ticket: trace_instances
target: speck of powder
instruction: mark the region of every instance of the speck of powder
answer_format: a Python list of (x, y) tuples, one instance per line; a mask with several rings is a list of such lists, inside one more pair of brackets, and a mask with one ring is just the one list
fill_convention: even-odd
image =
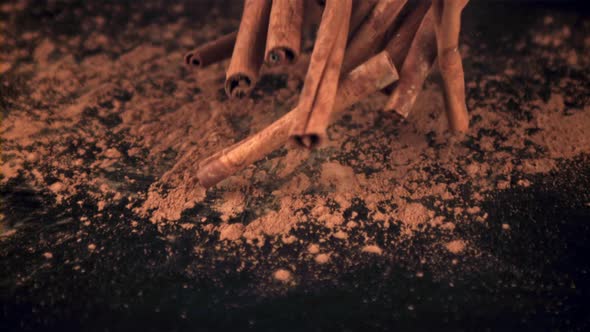
[(505, 223), (502, 224), (502, 229), (506, 231), (510, 230), (510, 225)]
[(367, 245), (362, 248), (362, 252), (374, 254), (379, 255), (381, 255), (383, 251), (382, 250), (379, 246), (375, 245)]
[(47, 259), (49, 259), (53, 258), (53, 254), (50, 252), (45, 252), (44, 254), (43, 252), (43, 257)]
[(93, 251), (96, 249), (96, 245), (94, 244), (90, 244), (87, 246), (88, 250)]
[(418, 226), (425, 223), (434, 216), (434, 213), (428, 209), (423, 205), (419, 203), (410, 203), (401, 207), (399, 212), (398, 217), (406, 227), (408, 229), (411, 231), (416, 230)]
[(189, 230), (195, 227), (195, 225), (190, 223), (182, 223), (179, 225), (182, 229), (187, 230)]
[(449, 242), (445, 244), (445, 248), (450, 252), (454, 254), (456, 254), (460, 253), (464, 250), (466, 246), (465, 241), (458, 239), (459, 240), (454, 240)]
[(220, 225), (219, 232), (220, 232), (219, 239), (223, 241), (224, 240), (228, 240), (233, 241), (237, 240), (242, 237), (242, 235), (244, 232), (244, 225), (240, 223), (234, 223), (232, 224), (225, 224), (221, 226)]
[(308, 252), (312, 254), (316, 254), (319, 253), (320, 249), (319, 245), (315, 244), (310, 244), (307, 249), (308, 249)]
[(325, 253), (320, 254), (316, 255), (314, 259), (316, 263), (320, 264), (324, 264), (328, 262), (330, 259), (330, 255)]
[(16, 229), (11, 229), (9, 230), (8, 230), (2, 233), (0, 233), (0, 238), (7, 238), (15, 234), (16, 234)]
[(456, 227), (454, 223), (450, 222), (445, 222), (447, 223), (443, 223), (441, 226), (442, 229), (447, 229), (445, 230), (453, 231), (455, 228)]
[(481, 210), (481, 208), (477, 206), (475, 206), (467, 208), (466, 212), (469, 214), (476, 214), (480, 212)]
[(297, 237), (296, 237), (292, 235), (288, 236), (284, 236), (281, 238), (283, 243), (286, 244), (291, 244), (297, 241)]
[(64, 184), (60, 182), (56, 182), (49, 186), (49, 188), (52, 192), (57, 193), (63, 190), (64, 186)]
[(285, 283), (290, 281), (292, 279), (292, 275), (291, 272), (285, 269), (279, 269), (274, 272), (273, 276), (275, 280), (280, 281)]
[(337, 239), (346, 240), (348, 238), (348, 234), (346, 232), (342, 231), (338, 231), (332, 235)]
[(349, 230), (350, 229), (354, 228), (358, 226), (358, 223), (354, 221), (350, 221), (346, 223), (346, 226)]
[(216, 205), (216, 209), (222, 214), (221, 219), (226, 222), (231, 218), (237, 215), (242, 212), (245, 205), (245, 196), (241, 192), (237, 191), (230, 191), (225, 193), (222, 200), (220, 200), (220, 203)]
[(105, 157), (112, 159), (116, 159), (121, 157), (121, 153), (116, 149), (112, 148), (109, 149), (104, 152)]

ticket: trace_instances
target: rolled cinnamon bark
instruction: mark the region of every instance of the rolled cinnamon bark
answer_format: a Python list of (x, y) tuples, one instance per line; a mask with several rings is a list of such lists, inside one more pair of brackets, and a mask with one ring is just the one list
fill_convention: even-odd
[(464, 74), (461, 56), (458, 48), (461, 19), (461, 13), (468, 0), (433, 0), (433, 9), (435, 20), (435, 29), (437, 48), (438, 63), (443, 83), (443, 90), (446, 112), (451, 130), (459, 132), (467, 132), (469, 125), (469, 118), (465, 98), (465, 91)]
[(387, 32), (407, 1), (408, 0), (380, 0), (375, 6), (369, 15), (352, 38), (346, 50), (345, 58), (342, 67), (342, 72), (346, 73), (356, 67), (374, 54), (378, 52), (383, 43), (383, 39)]
[[(202, 186), (208, 188), (241, 170), (285, 144), (289, 137), (289, 131), (294, 121), (299, 115), (300, 111), (297, 107), (261, 131), (203, 160), (199, 165), (197, 176)], [(398, 78), (397, 72), (391, 60), (386, 52), (381, 52), (346, 75), (339, 84), (334, 111), (339, 112), (360, 100), (390, 84)]]
[(349, 42), (354, 35), (359, 27), (365, 20), (369, 14), (375, 6), (378, 0), (353, 0), (353, 4), (349, 28)]
[(299, 55), (301, 47), (301, 36), (304, 8), (304, 4), (303, 0), (273, 0), (271, 10), (266, 44), (265, 59), (266, 63), (270, 66), (292, 63), (296, 61)]
[(325, 6), (310, 62), (298, 104), (299, 116), (295, 121), (290, 134), (294, 141), (301, 146), (309, 148), (319, 143), (328, 121), (331, 112), (334, 105), (347, 38), (352, 5), (352, 0), (327, 0)]
[(400, 71), (400, 79), (395, 83), (395, 87), (388, 100), (384, 108), (386, 111), (394, 111), (405, 118), (407, 117), (411, 110), (435, 61), (437, 48), (434, 27), (434, 17), (433, 11), (431, 8), (423, 19), (415, 35)]
[(430, 6), (431, 2), (428, 0), (420, 0), (415, 6), (400, 23), (394, 31), (384, 48), (389, 54), (397, 68), (401, 68), (406, 57), (415, 35), (420, 25)]
[[(349, 27), (349, 41), (353, 36), (356, 31), (359, 27), (364, 21), (375, 6), (379, 0), (353, 0), (351, 17)], [(325, 6), (326, 0), (316, 0), (317, 5), (321, 7)]]
[(226, 73), (225, 90), (228, 96), (241, 98), (248, 95), (256, 84), (264, 57), (264, 52), (271, 4), (271, 0), (245, 0), (243, 12), (230, 63)]
[(201, 68), (203, 68), (214, 63), (224, 60), (230, 57), (232, 53), (236, 39), (237, 31), (235, 31), (212, 41), (208, 42), (189, 52), (185, 56), (185, 63), (190, 66)]

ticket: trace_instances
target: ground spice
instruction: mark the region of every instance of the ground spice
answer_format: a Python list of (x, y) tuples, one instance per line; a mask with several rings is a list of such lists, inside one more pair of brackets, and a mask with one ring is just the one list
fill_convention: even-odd
[[(317, 263), (330, 264), (337, 260), (324, 249), (322, 242), (335, 237), (343, 247), (382, 256), (430, 227), (441, 230), (440, 249), (445, 252), (466, 255), (472, 250), (455, 233), (458, 225), (469, 222), (485, 223), (488, 215), (480, 204), (493, 191), (534, 184), (526, 176), (555, 170), (560, 159), (590, 154), (590, 106), (572, 103), (566, 91), (575, 83), (570, 77), (554, 83), (538, 75), (524, 78), (550, 86), (547, 96), (534, 90), (517, 109), (509, 102), (513, 96), (496, 88), (500, 83), (520, 78), (530, 69), (509, 61), (504, 68), (474, 78), (472, 65), (486, 63), (489, 55), (469, 49), (469, 41), (463, 47), (471, 125), (467, 135), (455, 136), (448, 134), (442, 94), (436, 75), (425, 86), (407, 120), (400, 122), (394, 115), (380, 110), (388, 97), (377, 94), (353, 106), (328, 131), (329, 140), (324, 148), (311, 152), (281, 149), (206, 192), (195, 179), (199, 160), (263, 128), (296, 105), (306, 68), (295, 64), (287, 73), (283, 68), (263, 68), (259, 85), (252, 93), (252, 98), (236, 101), (227, 99), (220, 87), (227, 61), (191, 73), (183, 65), (182, 53), (146, 42), (113, 56), (94, 52), (78, 60), (62, 52), (57, 41), (33, 36), (35, 46), (29, 63), (17, 65), (18, 49), (7, 55), (11, 75), (26, 77), (34, 92), (11, 97), (11, 107), (2, 120), (2, 160), (0, 186), (17, 181), (54, 197), (57, 204), (69, 203), (83, 192), (93, 198), (97, 210), (88, 213), (82, 223), (91, 223), (114, 207), (132, 210), (137, 217), (132, 224), (151, 220), (164, 234), (174, 228), (212, 233), (223, 245), (262, 246), (279, 237), (282, 244), (295, 246), (302, 241), (294, 232), (310, 224), (325, 227), (328, 231), (304, 246)], [(541, 29), (534, 35), (523, 35), (523, 42), (533, 40), (549, 61), (583, 66), (590, 63), (589, 54), (570, 49), (558, 53), (541, 50), (569, 37), (560, 28), (551, 33)], [(171, 24), (143, 28), (136, 33), (167, 38), (186, 38), (179, 25)], [(366, 229), (373, 227), (385, 232), (398, 226), (402, 237), (377, 241)], [(292, 280), (292, 272), (277, 269), (273, 278), (283, 281)], [(204, 26), (201, 32), (209, 38), (219, 34), (218, 26)], [(16, 232), (3, 226), (1, 239)], [(309, 54), (302, 54), (299, 63), (308, 63)], [(235, 19), (218, 24), (237, 26)], [(82, 41), (70, 40), (72, 44), (83, 48)], [(500, 227), (509, 232), (509, 224)]]

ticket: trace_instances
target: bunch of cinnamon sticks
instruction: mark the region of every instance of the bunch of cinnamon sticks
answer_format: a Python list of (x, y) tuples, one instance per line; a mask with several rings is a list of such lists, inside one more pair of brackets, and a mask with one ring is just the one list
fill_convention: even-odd
[(465, 99), (464, 74), (458, 46), (462, 11), (469, 0), (249, 0), (245, 0), (241, 22), (238, 30), (203, 45), (187, 54), (184, 59), (187, 65), (200, 68), (230, 58), (224, 89), (230, 98), (243, 98), (248, 96), (256, 84), (262, 66), (291, 65), (300, 59), (304, 15), (311, 6), (321, 6), (322, 14), (302, 91), (297, 106), (265, 129), (207, 158), (200, 163), (197, 176), (202, 186), (208, 188), (239, 171), (290, 141), (299, 147), (314, 148), (326, 140), (326, 129), (336, 114), (371, 94), (381, 90), (390, 96), (383, 109), (396, 112), (405, 118), (411, 110), (432, 67), (437, 63), (441, 74), (446, 111), (451, 131), (466, 132), (469, 122)]

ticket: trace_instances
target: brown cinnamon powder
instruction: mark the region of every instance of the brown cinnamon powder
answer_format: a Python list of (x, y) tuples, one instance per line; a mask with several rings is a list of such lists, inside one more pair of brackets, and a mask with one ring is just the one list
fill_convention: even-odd
[[(509, 94), (494, 90), (494, 84), (508, 80), (522, 69), (506, 67), (506, 71), (483, 75), (480, 80), (470, 79), (470, 71), (466, 71), (468, 90), (495, 92), (467, 99), (472, 121), (470, 131), (463, 137), (448, 135), (441, 91), (436, 81), (427, 83), (407, 121), (401, 122), (393, 115), (380, 111), (386, 97), (378, 94), (353, 106), (328, 131), (331, 139), (326, 148), (312, 152), (281, 150), (207, 191), (196, 180), (196, 169), (202, 159), (263, 128), (295, 105), (306, 68), (300, 64), (285, 72), (284, 68), (263, 69), (261, 84), (250, 100), (227, 100), (220, 92), (220, 79), (224, 77), (225, 62), (202, 70), (189, 73), (182, 65), (182, 53), (144, 43), (114, 58), (100, 54), (88, 56), (79, 61), (68, 55), (55, 59), (46, 55), (57, 48), (54, 41), (42, 38), (33, 52), (33, 64), (12, 69), (16, 75), (30, 75), (29, 85), (36, 87), (34, 93), (16, 98), (10, 111), (2, 121), (2, 185), (19, 178), (32, 187), (51, 193), (59, 205), (68, 202), (81, 192), (88, 193), (96, 201), (97, 213), (88, 217), (90, 222), (101, 213), (108, 213), (111, 207), (122, 205), (137, 215), (137, 220), (151, 220), (164, 233), (178, 222), (183, 229), (198, 228), (218, 235), (219, 240), (242, 245), (264, 245), (266, 240), (280, 237), (286, 245), (301, 242), (292, 232), (303, 225), (317, 224), (330, 230), (321, 240), (334, 237), (345, 246), (358, 247), (361, 252), (385, 256), (389, 248), (377, 245), (364, 229), (374, 226), (384, 230), (399, 226), (402, 237), (407, 241), (426, 228), (439, 228), (442, 234), (454, 238), (456, 225), (466, 222), (486, 222), (487, 214), (479, 204), (489, 193), (517, 186), (531, 186), (527, 174), (553, 172), (560, 159), (590, 154), (590, 106), (574, 107), (566, 105), (567, 92), (559, 87), (571, 84), (566, 77), (552, 88), (548, 99), (539, 98), (521, 104), (518, 113), (504, 111)], [(321, 243), (310, 243), (309, 252), (316, 261), (328, 264), (332, 261), (330, 254), (321, 250)], [(463, 240), (441, 241), (441, 245), (453, 254), (466, 254)], [(523, 36), (541, 45), (553, 45), (559, 37)], [(293, 279), (291, 272), (279, 269), (273, 278), (284, 281)], [(195, 221), (190, 217), (206, 208), (215, 215)], [(177, 25), (156, 27), (178, 37), (181, 33)], [(465, 63), (485, 60), (485, 55), (470, 52)], [(569, 51), (552, 60), (572, 62)], [(588, 55), (579, 53), (575, 63), (588, 63)], [(214, 36), (217, 29), (208, 26), (203, 33)], [(393, 248), (402, 240), (396, 239), (385, 243)]]

